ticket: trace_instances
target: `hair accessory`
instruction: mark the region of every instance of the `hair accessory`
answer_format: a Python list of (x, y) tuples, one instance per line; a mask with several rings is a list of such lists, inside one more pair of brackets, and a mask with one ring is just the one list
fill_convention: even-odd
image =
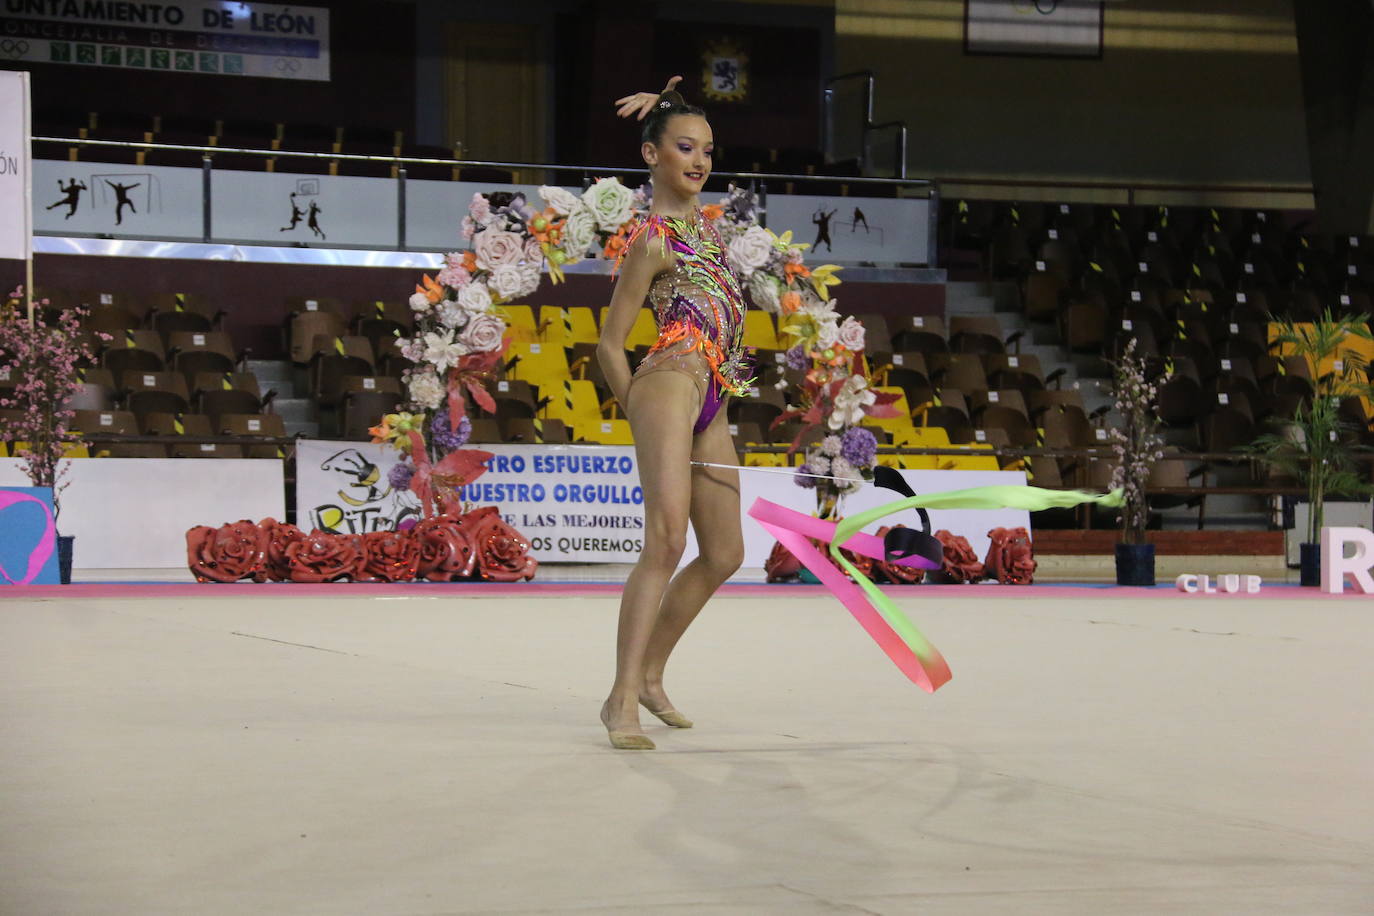
[(664, 100), (659, 102), (658, 107), (661, 109), (667, 109), (672, 107), (673, 103), (669, 100)]

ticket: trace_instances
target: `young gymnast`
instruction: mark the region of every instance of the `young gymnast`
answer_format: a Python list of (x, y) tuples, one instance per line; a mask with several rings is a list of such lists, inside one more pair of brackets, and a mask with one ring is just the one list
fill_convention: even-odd
[[(654, 749), (654, 742), (642, 731), (637, 708), (642, 705), (671, 727), (690, 728), (693, 722), (674, 709), (663, 688), (664, 672), (671, 652), (710, 596), (740, 565), (743, 558), (738, 471), (692, 466), (693, 460), (733, 465), (737, 459), (724, 408), (727, 397), (745, 392), (751, 380), (743, 342), (745, 302), (717, 231), (703, 215), (697, 198), (712, 170), (713, 135), (703, 110), (687, 104), (674, 88), (680, 77), (673, 78), (662, 93), (638, 93), (618, 100), (619, 115), (643, 120), (641, 153), (651, 172), (653, 193), (650, 211), (630, 237), (598, 345), (598, 358), (605, 377), (631, 425), (644, 497), (644, 548), (625, 585), (620, 609), (614, 684), (600, 714), (613, 748)], [(659, 332), (658, 340), (632, 374), (624, 345), (645, 298), (653, 304)], [(689, 518), (697, 536), (699, 556), (675, 575), (684, 546)]]

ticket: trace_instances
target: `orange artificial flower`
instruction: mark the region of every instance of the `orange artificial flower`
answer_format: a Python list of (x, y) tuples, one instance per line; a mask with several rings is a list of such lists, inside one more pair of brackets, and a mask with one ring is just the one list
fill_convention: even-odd
[(811, 276), (811, 271), (804, 264), (788, 262), (785, 266), (786, 279), (789, 285), (796, 277), (806, 278)]
[(603, 253), (607, 259), (618, 259), (627, 246), (627, 238), (625, 233), (621, 231), (609, 238), (606, 243)]
[(474, 251), (468, 250), (463, 253), (463, 267), (470, 273), (475, 273), (477, 270), (476, 256)]
[[(560, 220), (557, 213), (552, 208), (548, 208), (540, 215), (531, 220), (529, 226), (532, 235), (543, 245), (556, 245), (562, 229), (566, 222), (566, 218)], [(539, 229), (534, 228), (536, 221), (543, 219), (543, 228)]]
[(416, 292), (425, 295), (426, 299), (432, 304), (442, 301), (445, 297), (444, 287), (427, 275), (423, 275), (423, 285), (416, 284)]
[(799, 294), (795, 292), (787, 292), (780, 298), (780, 304), (783, 314), (787, 315), (791, 314), (799, 309), (801, 305), (801, 298)]
[(703, 216), (708, 220), (713, 221), (721, 218), (724, 213), (724, 209), (720, 205), (712, 204), (703, 206), (702, 210)]

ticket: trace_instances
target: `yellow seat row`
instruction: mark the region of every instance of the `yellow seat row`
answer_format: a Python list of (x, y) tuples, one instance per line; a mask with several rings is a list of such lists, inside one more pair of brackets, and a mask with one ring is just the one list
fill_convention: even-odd
[[(599, 339), (599, 330), (604, 324), (609, 307), (602, 306), (598, 321), (590, 307), (582, 306), (565, 307), (553, 306), (539, 306), (537, 315), (533, 306), (521, 304), (499, 306), (499, 311), (508, 323), (513, 341), (517, 343), (543, 343), (566, 347), (579, 343), (596, 343)], [(758, 310), (750, 310), (745, 314), (744, 341), (746, 346), (767, 350), (784, 349), (788, 343), (779, 338), (773, 314)], [(649, 307), (642, 307), (639, 312), (626, 342), (626, 347), (650, 346), (656, 341), (658, 332), (653, 312)]]

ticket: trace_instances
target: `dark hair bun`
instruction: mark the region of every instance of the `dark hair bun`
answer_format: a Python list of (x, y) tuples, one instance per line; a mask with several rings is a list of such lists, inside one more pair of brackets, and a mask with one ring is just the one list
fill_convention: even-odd
[(642, 134), (642, 141), (657, 145), (670, 118), (677, 115), (691, 115), (705, 117), (705, 112), (700, 107), (688, 104), (680, 93), (674, 90), (661, 93), (654, 107), (645, 118)]

